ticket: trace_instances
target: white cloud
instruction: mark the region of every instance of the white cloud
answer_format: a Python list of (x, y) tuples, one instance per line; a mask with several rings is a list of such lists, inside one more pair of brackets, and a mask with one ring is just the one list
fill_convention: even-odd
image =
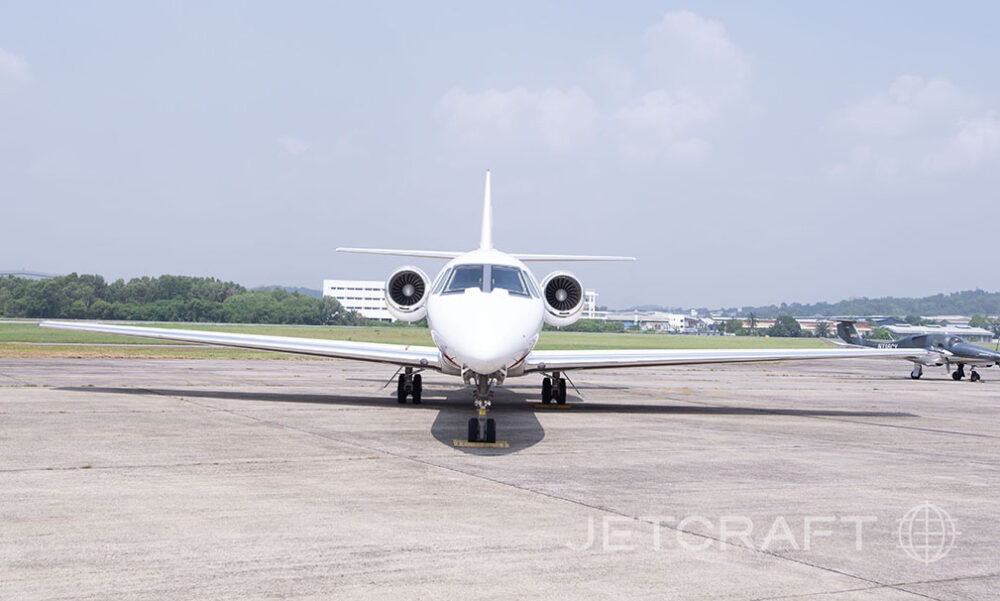
[(287, 153), (293, 156), (298, 156), (308, 152), (311, 146), (308, 142), (297, 137), (285, 134), (277, 138), (278, 145)]
[(928, 165), (935, 170), (945, 172), (975, 169), (988, 162), (1000, 159), (1000, 120), (994, 111), (982, 117), (960, 120), (957, 126), (957, 130), (938, 153), (933, 154), (928, 160)]
[(826, 169), (826, 175), (835, 180), (842, 180), (851, 179), (860, 174), (873, 176), (879, 181), (885, 183), (896, 182), (900, 176), (900, 161), (893, 157), (881, 154), (871, 146), (863, 144), (853, 147), (850, 151), (847, 159), (831, 166)]
[(840, 114), (838, 123), (853, 131), (863, 134), (900, 136), (928, 130), (951, 124), (961, 115), (976, 109), (981, 104), (976, 97), (962, 90), (946, 79), (939, 78), (925, 79), (918, 76), (904, 75), (899, 77), (892, 83), (887, 91), (867, 97), (845, 108)]
[(18, 86), (26, 84), (31, 81), (31, 74), (28, 65), (23, 59), (12, 53), (6, 51), (0, 47), (0, 91), (7, 89), (12, 89)]
[[(704, 128), (722, 117), (728, 107), (742, 97), (750, 77), (750, 59), (728, 37), (722, 24), (685, 11), (668, 14), (642, 36), (644, 60), (635, 68), (605, 56), (590, 62), (597, 89), (591, 92), (578, 87), (531, 90), (519, 87), (508, 90), (469, 91), (462, 88), (451, 89), (438, 103), (437, 114), (444, 121), (447, 136), (465, 146), (508, 145), (539, 145), (557, 154), (575, 152), (594, 142), (619, 148), (625, 159), (646, 162), (655, 160), (690, 161), (707, 157), (711, 147)], [(595, 97), (602, 99), (600, 107)]]
[(707, 155), (710, 149), (709, 143), (693, 134), (697, 127), (715, 119), (717, 115), (716, 109), (703, 99), (683, 90), (674, 94), (661, 89), (645, 93), (638, 103), (618, 109), (614, 117), (620, 128), (622, 150), (626, 157), (639, 161), (649, 161), (661, 156), (681, 160), (697, 160)]
[(447, 131), (453, 138), (466, 145), (490, 145), (539, 144), (554, 152), (565, 153), (591, 140), (600, 114), (590, 96), (578, 88), (563, 90), (551, 88), (536, 93), (520, 87), (505, 91), (492, 89), (480, 92), (471, 92), (458, 87), (449, 91), (439, 103), (438, 113), (445, 118)]
[(751, 74), (751, 62), (749, 57), (730, 40), (722, 24), (687, 11), (680, 11), (666, 14), (659, 23), (648, 30), (644, 36), (646, 66), (660, 85), (667, 89), (687, 90), (700, 96), (713, 104), (719, 104), (742, 94)]
[(721, 24), (687, 11), (667, 13), (659, 23), (648, 30), (644, 37), (645, 63), (651, 85), (658, 86), (645, 92), (638, 99), (619, 108), (614, 114), (622, 152), (627, 158), (640, 161), (649, 161), (659, 158), (688, 161), (701, 159), (709, 154), (711, 146), (699, 129), (721, 118), (727, 107), (742, 97), (751, 74), (750, 59), (730, 40)]
[(904, 176), (930, 171), (949, 172), (974, 169), (1000, 157), (1000, 121), (994, 112), (986, 111), (984, 100), (943, 78), (925, 78), (913, 75), (903, 75), (895, 79), (886, 90), (856, 101), (836, 113), (831, 122), (833, 134), (848, 144), (848, 158), (826, 169), (829, 176), (839, 179), (874, 178), (883, 182), (903, 181)]

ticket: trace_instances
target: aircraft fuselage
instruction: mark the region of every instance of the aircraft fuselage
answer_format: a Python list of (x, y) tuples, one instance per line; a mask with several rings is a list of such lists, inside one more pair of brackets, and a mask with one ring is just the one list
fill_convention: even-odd
[(480, 249), (465, 254), (447, 263), (434, 280), (427, 302), (427, 318), (433, 340), (447, 363), (448, 371), (457, 372), (468, 370), (480, 375), (519, 375), (518, 369), (537, 342), (542, 327), (544, 310), (538, 283), (524, 264), (512, 256), (494, 249)]

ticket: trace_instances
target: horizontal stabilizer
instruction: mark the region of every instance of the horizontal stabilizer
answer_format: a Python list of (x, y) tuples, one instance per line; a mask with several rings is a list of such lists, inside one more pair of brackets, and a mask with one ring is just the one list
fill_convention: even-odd
[(515, 253), (511, 255), (524, 262), (565, 261), (635, 261), (636, 257), (616, 256), (577, 255), (532, 254)]
[(446, 251), (412, 250), (388, 249), (356, 248), (345, 248), (341, 247), (336, 249), (337, 252), (398, 256), (422, 258), (449, 259), (453, 259), (463, 254), (462, 252)]

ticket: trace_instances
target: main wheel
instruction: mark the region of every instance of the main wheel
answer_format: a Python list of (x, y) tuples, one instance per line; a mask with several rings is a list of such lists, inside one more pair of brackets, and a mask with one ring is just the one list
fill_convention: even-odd
[(544, 377), (542, 383), (542, 403), (549, 403), (553, 400), (552, 380), (548, 377)]
[(489, 417), (486, 424), (486, 438), (485, 442), (490, 443), (496, 443), (496, 427), (495, 420)]
[(468, 442), (478, 442), (478, 418), (470, 418), (468, 422)]
[(422, 376), (419, 374), (415, 374), (412, 379), (412, 385), (411, 396), (413, 404), (421, 404), (422, 388)]
[(963, 375), (960, 371), (957, 370), (952, 373), (952, 378), (957, 381), (962, 379)]
[(407, 393), (405, 387), (405, 379), (403, 375), (398, 376), (397, 391), (397, 402), (403, 405), (406, 401)]
[(559, 378), (558, 387), (558, 394), (557, 403), (561, 405), (566, 404), (567, 397), (566, 386), (566, 382), (565, 378)]

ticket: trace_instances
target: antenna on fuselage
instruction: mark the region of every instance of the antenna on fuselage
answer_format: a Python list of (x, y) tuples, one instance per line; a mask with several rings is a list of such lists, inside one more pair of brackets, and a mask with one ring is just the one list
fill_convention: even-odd
[(493, 249), (492, 232), (492, 216), (491, 195), (490, 170), (486, 170), (486, 174), (484, 198), (481, 233), (480, 249)]

